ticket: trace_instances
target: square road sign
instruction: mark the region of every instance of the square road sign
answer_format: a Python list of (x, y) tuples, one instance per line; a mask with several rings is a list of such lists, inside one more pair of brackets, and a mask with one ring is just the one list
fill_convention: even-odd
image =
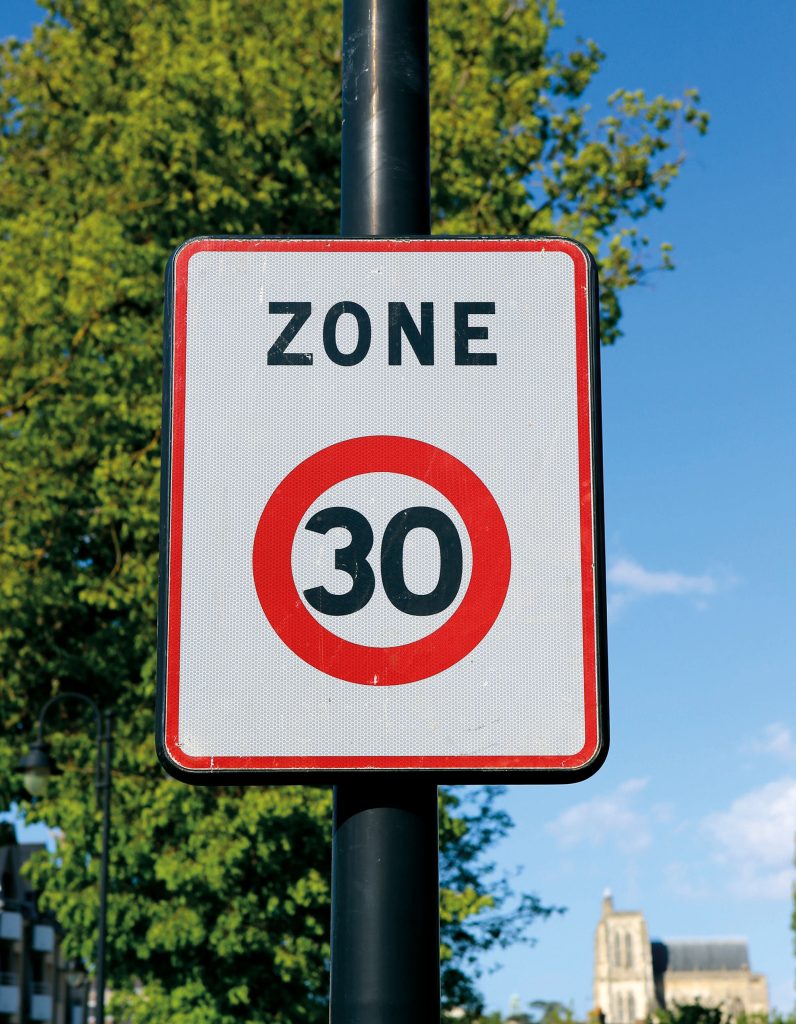
[(158, 750), (166, 769), (187, 781), (327, 780), (355, 770), (431, 772), (439, 781), (501, 776), (514, 782), (580, 779), (600, 766), (608, 746), (596, 274), (588, 252), (565, 238), (199, 238), (179, 247), (168, 266), (159, 653)]

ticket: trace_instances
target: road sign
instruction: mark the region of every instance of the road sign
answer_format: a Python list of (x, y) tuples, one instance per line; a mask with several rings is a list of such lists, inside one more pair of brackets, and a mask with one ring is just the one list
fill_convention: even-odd
[(580, 778), (599, 767), (607, 747), (604, 593), (595, 274), (587, 252), (565, 239), (418, 238), (414, 239), (199, 239), (184, 244), (173, 256), (168, 272), (159, 666), (158, 748), (167, 770), (188, 780), (323, 777), (363, 769), (431, 771), (436, 778), (466, 778), (487, 771), (533, 782)]

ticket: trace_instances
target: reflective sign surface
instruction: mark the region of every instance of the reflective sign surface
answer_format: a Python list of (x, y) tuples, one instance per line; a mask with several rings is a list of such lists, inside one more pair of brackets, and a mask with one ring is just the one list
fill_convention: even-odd
[(557, 239), (197, 239), (177, 250), (169, 274), (160, 644), (159, 751), (168, 769), (186, 778), (211, 773), (316, 772), (358, 769), (427, 769), (443, 776), (487, 770), (524, 771), (542, 781), (582, 775), (597, 766), (606, 744), (600, 466), (594, 280), (589, 256), (575, 243)]

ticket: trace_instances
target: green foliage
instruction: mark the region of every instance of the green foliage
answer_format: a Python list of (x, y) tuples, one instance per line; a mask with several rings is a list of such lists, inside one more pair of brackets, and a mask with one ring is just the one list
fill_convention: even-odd
[[(783, 1015), (774, 1011), (769, 1014), (747, 1014), (743, 1012), (733, 1015), (720, 1008), (704, 1006), (697, 1002), (692, 1004), (676, 1004), (671, 1008), (655, 1010), (647, 1019), (647, 1024), (796, 1024), (795, 1014)], [(456, 1016), (457, 1024), (576, 1024), (573, 1008), (560, 1002), (539, 1000), (529, 1003), (528, 1012), (522, 1010), (518, 999), (514, 997), (515, 1006), (510, 1009), (507, 1018), (498, 1012), (485, 1015), (474, 1015)], [(587, 1023), (605, 1019), (598, 1011), (591, 1011), (587, 1016)], [(452, 1024), (454, 1017), (450, 1014), (448, 1018)]]
[(575, 1024), (574, 1012), (572, 1008), (558, 1001), (533, 1000), (528, 1007), (528, 1012), (517, 1010), (510, 1013), (509, 1021), (513, 1024)]
[(529, 1024), (574, 1024), (575, 1018), (573, 1008), (557, 1001), (549, 1001), (535, 1000), (529, 1005), (532, 1013), (528, 1015)]
[(721, 1008), (705, 1006), (698, 1002), (690, 1004), (676, 1004), (671, 1008), (656, 1010), (648, 1019), (649, 1024), (796, 1024), (796, 1014), (792, 1013), (785, 1015), (778, 1012), (748, 1014), (744, 1011), (733, 1013)]
[(691, 1004), (676, 1004), (671, 1008), (656, 1010), (650, 1018), (650, 1024), (724, 1024), (726, 1017), (721, 1008), (704, 1006), (698, 1002)]
[(478, 1015), (482, 1009), (481, 999), (472, 982), (479, 976), (478, 957), (485, 950), (505, 948), (519, 940), (529, 942), (528, 929), (532, 922), (562, 912), (564, 908), (544, 906), (535, 894), (514, 892), (509, 878), (499, 875), (484, 854), (512, 828), (509, 816), (494, 805), (502, 790), (491, 785), (474, 792), (459, 787), (443, 791), (440, 808), (440, 873), (442, 882), (440, 908), (443, 1005)]
[[(695, 90), (688, 90), (681, 98), (647, 97), (642, 90), (618, 90), (608, 98), (609, 114), (597, 121), (582, 98), (605, 56), (591, 40), (566, 54), (551, 50), (551, 32), (563, 22), (554, 0), (530, 2), (450, 0), (432, 5), (432, 176), (436, 231), (452, 233), (521, 234), (553, 233), (577, 238), (591, 249), (600, 261), (602, 340), (610, 343), (619, 336), (620, 291), (640, 281), (650, 270), (648, 236), (640, 234), (636, 223), (664, 205), (664, 196), (684, 160), (685, 150), (672, 151), (673, 139), (687, 125), (704, 134), (709, 123)], [(657, 267), (671, 268), (671, 246), (664, 244)]]
[(573, 1008), (557, 1001), (535, 1000), (528, 1005), (528, 1011), (523, 1011), (519, 997), (513, 996), (507, 1018), (498, 1012), (484, 1015), (480, 1014), (466, 1015), (462, 1024), (576, 1024)]
[(772, 1011), (768, 1014), (750, 1014), (742, 1013), (734, 1018), (734, 1024), (796, 1024), (796, 1010), (786, 1014), (776, 1011)]
[[(170, 251), (188, 237), (210, 233), (263, 234), (336, 233), (338, 216), (340, 68), (340, 0), (297, 0), (291, 4), (255, 0), (46, 0), (48, 15), (29, 42), (0, 46), (0, 594), (0, 807), (20, 796), (13, 770), (44, 700), (61, 689), (77, 689), (116, 709), (110, 914), (110, 979), (123, 1000), (137, 981), (145, 987), (128, 1011), (136, 1022), (314, 1021), (323, 1018), (327, 971), (329, 794), (311, 789), (191, 789), (165, 779), (153, 758), (161, 361), (162, 272)], [(706, 125), (693, 93), (672, 101), (623, 90), (611, 98), (611, 116), (594, 125), (582, 95), (599, 68), (601, 53), (590, 41), (568, 54), (556, 53), (550, 36), (560, 19), (552, 0), (440, 0), (432, 5), (434, 230), (452, 232), (567, 232), (589, 244), (601, 258), (605, 340), (617, 336), (620, 290), (637, 282), (649, 267), (636, 222), (658, 207), (683, 158), (671, 145), (679, 124)], [(456, 793), (446, 796), (443, 831), (445, 992), (448, 1000), (474, 1006), (473, 971), (475, 953), (512, 940), (544, 909), (532, 895), (510, 899), (510, 886), (485, 868), (482, 855), (508, 825), (488, 790), (470, 807)], [(92, 741), (80, 708), (58, 705), (48, 726), (56, 757), (67, 770), (45, 803), (24, 810), (61, 828), (57, 859), (35, 868), (46, 902), (67, 926), (66, 949), (90, 959), (94, 951), (98, 826), (91, 789)]]

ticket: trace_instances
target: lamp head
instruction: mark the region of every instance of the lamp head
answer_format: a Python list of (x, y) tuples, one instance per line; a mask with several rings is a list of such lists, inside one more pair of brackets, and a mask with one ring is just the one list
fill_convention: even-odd
[(61, 773), (50, 753), (49, 744), (39, 741), (32, 743), (29, 752), (20, 760), (18, 768), (23, 775), (23, 784), (30, 796), (39, 797), (45, 795), (50, 777)]
[(73, 957), (68, 960), (65, 965), (65, 975), (68, 986), (73, 989), (77, 989), (82, 988), (87, 979), (87, 971), (83, 960), (79, 957)]

